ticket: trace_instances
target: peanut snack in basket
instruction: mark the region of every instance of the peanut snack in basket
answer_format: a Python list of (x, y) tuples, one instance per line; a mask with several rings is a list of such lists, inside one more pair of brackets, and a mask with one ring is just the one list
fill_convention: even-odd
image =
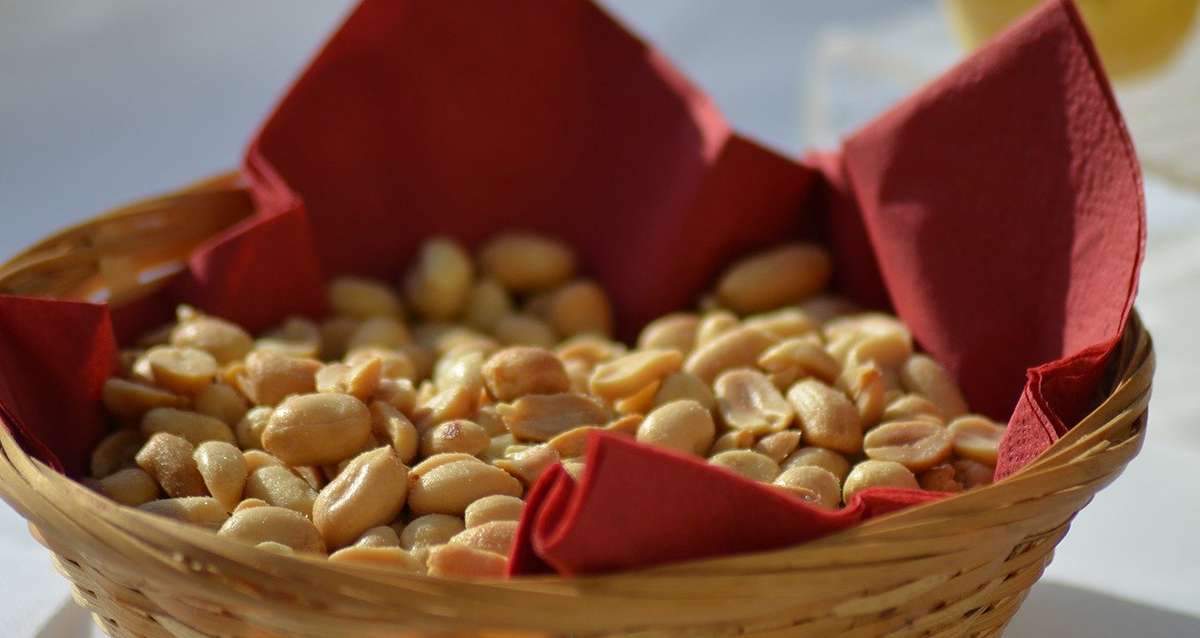
[(501, 577), (505, 571), (529, 487), (555, 462), (579, 478), (589, 433), (601, 429), (708, 460), (710, 464), (773, 487), (821, 508), (836, 509), (867, 487), (894, 487), (953, 492), (990, 483), (1004, 426), (970, 412), (960, 391), (940, 364), (915, 350), (909, 330), (893, 315), (859, 312), (851, 303), (823, 294), (832, 266), (824, 248), (802, 243), (783, 244), (737, 262), (724, 272), (698, 312), (670, 313), (644, 326), (633, 349), (612, 339), (611, 307), (604, 289), (576, 275), (576, 257), (564, 243), (535, 235), (505, 234), (486, 242), (474, 259), (454, 240), (427, 240), (398, 290), (380, 281), (341, 276), (326, 289), (332, 316), (320, 321), (294, 316), (256, 339), (233, 323), (180, 306), (176, 323), (144, 336), (137, 348), (123, 353), (121, 373), (105, 384), (102, 401), (118, 427), (92, 453), (90, 486), (122, 504), (216, 530), (218, 534), (272, 551), (322, 553), (334, 560), (368, 563), (451, 577)]

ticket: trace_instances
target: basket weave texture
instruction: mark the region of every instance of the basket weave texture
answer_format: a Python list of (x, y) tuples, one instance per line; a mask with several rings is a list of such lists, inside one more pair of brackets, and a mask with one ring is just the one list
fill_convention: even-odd
[[(1048, 562), (1075, 514), (1135, 456), (1142, 442), (1155, 358), (1150, 337), (1134, 312), (1096, 408), (1037, 460), (1002, 482), (941, 501), (870, 520), (854, 528), (792, 548), (668, 565), (640, 571), (569, 579), (542, 577), (483, 583), (449, 581), (299, 556), (280, 556), (216, 537), (211, 533), (114, 504), (26, 455), (6, 429), (0, 429), (0, 495), (29, 521), (32, 535), (53, 553), (58, 570), (72, 582), (76, 599), (112, 637), (233, 636), (238, 637), (533, 636), (999, 636)], [(86, 298), (104, 290), (114, 305), (151, 292), (162, 280), (146, 278), (147, 271), (167, 272), (207, 237), (253, 213), (250, 199), (231, 174), (100, 216), (39, 243), (0, 267), (0, 292)]]

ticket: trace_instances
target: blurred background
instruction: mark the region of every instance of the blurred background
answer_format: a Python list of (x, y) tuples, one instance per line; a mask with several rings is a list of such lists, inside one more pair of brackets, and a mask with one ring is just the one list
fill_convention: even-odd
[[(289, 0), (183, 2), (179, 0), (0, 0), (0, 253), (4, 258), (54, 230), (128, 201), (168, 190), (238, 164), (243, 146), (291, 79), (353, 4), (350, 0), (299, 3)], [(1010, 636), (1200, 636), (1200, 553), (1191, 551), (1199, 525), (1200, 405), (1190, 396), (1200, 372), (1200, 342), (1193, 329), (1200, 307), (1200, 39), (1195, 30), (1197, 0), (1079, 0), (1114, 82), (1145, 171), (1150, 234), (1138, 305), (1156, 340), (1159, 359), (1149, 436), (1141, 456), (1082, 513), (1010, 628)], [(790, 156), (815, 146), (832, 147), (845, 134), (959, 59), (970, 49), (1036, 1), (1032, 0), (842, 0), (836, 3), (768, 0), (601, 0), (618, 18), (661, 49), (717, 102), (734, 126)], [(0, 633), (15, 637), (70, 638), (99, 635), (14, 511), (0, 507), (0, 557), (10, 577), (0, 580)]]

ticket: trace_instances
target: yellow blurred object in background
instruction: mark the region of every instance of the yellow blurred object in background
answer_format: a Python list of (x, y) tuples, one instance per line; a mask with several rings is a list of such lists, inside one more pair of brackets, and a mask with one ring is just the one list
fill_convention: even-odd
[[(1075, 0), (1095, 41), (1106, 70), (1111, 78), (1121, 80), (1145, 74), (1163, 67), (1181, 47), (1191, 31), (1200, 0)], [(1042, 0), (943, 0), (943, 5), (952, 28), (961, 43), (969, 49), (974, 49), (1017, 18), (1039, 4)]]

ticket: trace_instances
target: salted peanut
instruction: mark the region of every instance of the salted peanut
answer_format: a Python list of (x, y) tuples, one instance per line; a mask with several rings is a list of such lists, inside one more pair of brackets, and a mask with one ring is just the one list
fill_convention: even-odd
[(872, 362), (884, 368), (895, 368), (903, 364), (913, 353), (913, 348), (911, 337), (907, 332), (893, 331), (889, 332), (868, 333), (854, 344), (847, 354), (847, 363), (852, 366)]
[(215, 359), (217, 364), (222, 365), (241, 359), (247, 355), (253, 347), (253, 340), (247, 332), (235, 324), (214, 317), (196, 316), (181, 322), (172, 329), (170, 341), (171, 345), (197, 349), (207, 352)]
[(260, 450), (246, 450), (241, 453), (246, 466), (248, 476), (265, 467), (270, 467), (274, 466), (285, 467), (282, 461), (267, 452)]
[[(406, 346), (399, 346), (395, 349), (373, 346), (355, 347), (346, 354), (342, 365), (361, 370), (358, 374), (373, 376), (374, 372), (369, 368), (371, 359), (378, 359), (380, 383), (386, 379), (400, 380), (404, 379), (411, 380), (420, 378), (425, 375), (409, 353), (415, 347), (410, 344)], [(326, 383), (334, 382), (336, 373), (329, 371), (326, 375)], [(372, 379), (364, 378), (359, 383), (369, 383)]]
[(877, 312), (851, 314), (832, 318), (823, 325), (823, 332), (829, 340), (845, 336), (854, 336), (859, 340), (869, 335), (898, 334), (911, 343), (911, 334), (907, 327), (895, 316)]
[(351, 395), (364, 402), (375, 394), (382, 380), (383, 361), (380, 357), (370, 356), (352, 366), (344, 364), (328, 364), (319, 369), (314, 377), (317, 392), (339, 392)]
[(403, 413), (392, 405), (382, 401), (373, 401), (370, 406), (372, 433), (379, 439), (392, 447), (400, 461), (407, 464), (412, 462), (416, 456), (420, 442), (420, 437), (416, 428)]
[(606, 293), (596, 282), (588, 280), (579, 280), (562, 286), (549, 295), (544, 316), (559, 334), (568, 337), (582, 334), (611, 335), (613, 327), (612, 308)]
[(482, 373), (482, 368), (486, 357), (484, 353), (473, 349), (456, 348), (439, 359), (434, 368), (434, 382), (436, 387), (443, 391), (452, 387), (462, 387), (474, 395), (478, 395), (484, 388), (484, 379)]
[(636, 436), (638, 430), (645, 417), (640, 414), (631, 414), (617, 417), (602, 427), (606, 431), (616, 434), (632, 437)]
[(786, 339), (808, 334), (814, 332), (817, 328), (817, 323), (801, 310), (793, 307), (789, 307), (750, 316), (743, 321), (743, 325), (762, 330), (780, 339)]
[(476, 400), (479, 393), (474, 393), (468, 388), (459, 386), (449, 388), (435, 394), (425, 401), (421, 401), (418, 394), (418, 404), (413, 413), (413, 419), (418, 430), (422, 432), (438, 424), (457, 419), (465, 419), (476, 410)]
[(266, 541), (255, 545), (255, 548), (280, 555), (294, 555), (294, 550), (290, 547), (274, 541)]
[(678, 371), (683, 361), (683, 356), (679, 351), (667, 349), (652, 349), (635, 351), (608, 362), (598, 364), (593, 372), (589, 385), (591, 392), (605, 400), (612, 401), (629, 396), (670, 374)]
[(235, 513), (246, 509), (250, 509), (256, 507), (260, 507), (269, 506), (269, 503), (262, 499), (256, 498), (246, 498), (239, 502), (232, 511)]
[(558, 336), (554, 329), (546, 322), (530, 315), (513, 313), (500, 318), (494, 325), (492, 331), (493, 336), (505, 345), (524, 345), (548, 348), (553, 347), (558, 340)]
[(504, 459), (512, 459), (525, 452), (539, 446), (527, 444), (514, 444), (506, 447), (501, 458)]
[[(318, 492), (326, 485), (327, 481), (323, 474), (323, 469), (311, 466), (299, 466), (291, 468), (292, 472), (301, 478), (311, 487)], [(383, 445), (369, 445), (370, 449), (375, 449)], [(348, 463), (348, 460), (342, 463)]]
[(312, 506), (312, 519), (328, 547), (340, 547), (352, 543), (367, 530), (393, 520), (403, 508), (408, 488), (408, 468), (398, 459), (391, 447), (383, 447), (361, 454), (354, 458), (343, 471), (320, 492)]
[(952, 464), (955, 470), (955, 478), (966, 490), (992, 483), (995, 471), (993, 466), (986, 465), (970, 459), (957, 459)]
[(997, 463), (999, 445), (1006, 431), (1004, 427), (985, 417), (978, 415), (965, 415), (955, 419), (947, 426), (952, 438), (954, 451), (957, 456), (993, 466)]
[[(504, 458), (493, 461), (493, 465), (507, 473), (519, 481), (526, 487), (532, 486), (543, 473), (560, 460), (553, 448), (548, 445), (538, 445), (515, 451), (510, 448)], [(520, 496), (521, 492), (517, 491), (513, 496)]]
[(291, 509), (273, 506), (246, 509), (236, 512), (221, 526), (218, 535), (254, 545), (266, 542), (275, 542), (289, 547), (298, 552), (324, 553), (326, 548), (319, 532), (314, 524), (305, 516)]
[(664, 316), (652, 321), (643, 328), (639, 335), (637, 343), (639, 349), (672, 349), (678, 351), (685, 356), (690, 353), (695, 346), (701, 318), (691, 313), (677, 313)]
[(569, 387), (568, 391), (576, 393), (586, 394), (588, 391), (588, 387), (593, 369), (592, 365), (580, 359), (568, 359), (563, 361), (564, 369), (569, 380)]
[(514, 312), (514, 304), (507, 290), (493, 279), (483, 279), (476, 283), (469, 293), (463, 313), (463, 318), (466, 323), (477, 330), (484, 331), (490, 331), (497, 321), (504, 316)]
[(552, 288), (569, 280), (574, 273), (575, 259), (572, 250), (563, 242), (534, 234), (513, 232), (498, 235), (484, 244), (478, 253), (482, 271), (507, 289), (517, 292), (527, 292)]
[(268, 406), (260, 406), (248, 410), (235, 427), (235, 433), (238, 445), (245, 449), (262, 448), (262, 434), (275, 410)]
[(398, 532), (393, 528), (387, 525), (379, 525), (368, 529), (354, 541), (353, 547), (400, 547), (400, 540)]
[(553, 394), (566, 392), (570, 384), (562, 361), (550, 351), (536, 347), (517, 346), (503, 349), (492, 355), (482, 367), (483, 379), (490, 394), (499, 401), (511, 401), (528, 394)]
[(353, 545), (338, 550), (328, 556), (329, 561), (362, 564), (391, 569), (399, 569), (416, 573), (425, 572), (424, 561), (413, 553), (395, 546), (369, 546)]
[(926, 420), (887, 422), (868, 432), (863, 440), (864, 452), (871, 459), (897, 462), (914, 472), (922, 471), (948, 460), (953, 450), (953, 438), (949, 430), (941, 425)]
[(165, 432), (182, 437), (193, 445), (212, 440), (232, 443), (236, 440), (230, 426), (215, 418), (193, 412), (171, 408), (154, 408), (143, 416), (140, 428), (143, 435), (149, 437), (158, 432)]
[(399, 319), (391, 317), (375, 317), (362, 321), (347, 343), (347, 352), (366, 348), (395, 349), (410, 342), (411, 336), (404, 322)]
[(505, 457), (505, 453), (508, 448), (516, 444), (515, 439), (510, 432), (505, 431), (502, 435), (491, 437), (488, 448), (482, 453), (478, 455), (480, 459), (489, 462)]
[(365, 446), (371, 434), (371, 417), (369, 409), (359, 400), (349, 395), (326, 393), (315, 393), (288, 398), (275, 409), (262, 433), (262, 447), (288, 465), (318, 465), (337, 462), (352, 456)]
[(941, 423), (942, 419), (939, 408), (926, 398), (916, 394), (904, 394), (888, 403), (881, 417), (881, 421), (911, 420), (925, 418)]
[(156, 480), (169, 497), (203, 496), (208, 494), (203, 480), (192, 457), (193, 445), (183, 438), (166, 432), (159, 432), (151, 436), (134, 458), (138, 466)]
[(726, 468), (742, 476), (761, 482), (770, 482), (780, 473), (779, 466), (769, 458), (762, 454), (749, 450), (731, 450), (716, 454), (709, 459), (709, 463), (717, 466)]
[(828, 471), (822, 468), (814, 466), (798, 466), (783, 471), (774, 479), (773, 484), (811, 504), (826, 509), (837, 509), (841, 502), (841, 488), (838, 478)]
[(533, 394), (523, 396), (511, 404), (504, 404), (496, 406), (509, 431), (519, 440), (546, 441), (559, 434), (575, 427), (607, 423), (610, 419), (610, 411), (592, 397), (578, 394), (561, 393), (557, 394)]
[(287, 318), (282, 325), (266, 334), (255, 341), (255, 349), (273, 351), (288, 356), (303, 358), (317, 359), (321, 353), (321, 331), (317, 324), (307, 318), (291, 316)]
[(135, 466), (135, 457), (146, 441), (145, 437), (137, 430), (124, 429), (115, 431), (104, 438), (92, 452), (90, 460), (91, 477), (103, 478), (123, 468)]
[(475, 528), (491, 522), (505, 521), (518, 522), (523, 514), (524, 502), (517, 497), (506, 495), (492, 495), (484, 497), (473, 502), (467, 507), (464, 513), (465, 528)]
[(824, 288), (829, 281), (832, 271), (832, 262), (826, 250), (814, 244), (802, 243), (792, 243), (743, 258), (726, 270), (717, 283), (716, 294), (721, 303), (739, 313), (761, 312), (800, 301)]
[(422, 433), (420, 443), (420, 452), (422, 456), (451, 452), (459, 452), (474, 455), (482, 453), (489, 446), (490, 438), (482, 427), (466, 419), (454, 419), (429, 428)]
[(711, 456), (727, 451), (745, 449), (751, 449), (755, 443), (755, 436), (750, 432), (743, 430), (730, 430), (717, 437), (707, 454)]
[(918, 475), (918, 481), (921, 488), (928, 491), (945, 492), (959, 492), (963, 490), (963, 486), (955, 477), (955, 469), (952, 465), (943, 463), (926, 470)]
[(485, 405), (480, 407), (470, 419), (470, 420), (483, 427), (490, 437), (495, 437), (507, 434), (510, 434), (507, 429), (502, 418), (495, 405)]
[(175, 520), (216, 530), (229, 519), (229, 514), (225, 507), (214, 497), (183, 497), (154, 500), (140, 504), (137, 508), (143, 511)]
[(332, 360), (342, 358), (347, 351), (350, 340), (361, 324), (361, 319), (345, 316), (337, 316), (324, 320), (318, 327), (320, 335), (320, 343), (319, 360)]
[(757, 436), (784, 430), (792, 423), (795, 414), (792, 408), (766, 376), (752, 369), (740, 368), (722, 372), (713, 384), (719, 412), (725, 425), (733, 429), (746, 430)]
[(856, 406), (841, 392), (815, 379), (805, 379), (794, 384), (786, 396), (794, 408), (802, 431), (805, 444), (829, 449), (846, 454), (856, 454), (862, 450), (862, 427)]
[(764, 436), (754, 445), (753, 450), (770, 458), (777, 463), (781, 463), (798, 448), (801, 440), (801, 431), (793, 429), (789, 429)]
[(605, 427), (595, 426), (581, 426), (561, 433), (550, 439), (545, 445), (556, 453), (556, 458), (562, 459), (582, 456), (585, 452), (589, 435), (593, 432), (602, 431)]
[(207, 441), (197, 446), (193, 453), (193, 460), (210, 494), (221, 502), (228, 510), (232, 510), (241, 499), (247, 476), (246, 463), (242, 452), (232, 444), (218, 441)]
[(656, 380), (633, 394), (616, 400), (613, 404), (614, 410), (621, 415), (645, 414), (654, 407), (654, 398), (661, 386), (661, 380)]
[(504, 520), (489, 522), (470, 527), (452, 537), (448, 543), (464, 546), (505, 556), (509, 554), (515, 541), (518, 524), (517, 521)]
[(416, 517), (408, 523), (400, 534), (400, 546), (406, 550), (414, 550), (433, 547), (447, 543), (452, 538), (465, 529), (464, 521), (461, 517), (435, 513)]
[(900, 380), (906, 391), (924, 396), (937, 406), (945, 419), (952, 420), (967, 413), (967, 404), (960, 391), (945, 369), (930, 357), (923, 354), (917, 354), (910, 357), (900, 368)]
[(674, 401), (685, 399), (695, 401), (709, 411), (716, 409), (716, 399), (713, 394), (711, 388), (697, 377), (687, 372), (677, 372), (664, 377), (654, 397), (653, 406), (658, 407)]
[(155, 346), (142, 355), (142, 361), (135, 365), (135, 371), (143, 362), (155, 384), (177, 394), (194, 395), (213, 382), (218, 370), (217, 361), (208, 352), (194, 348), (170, 346)]
[(655, 409), (647, 415), (638, 428), (636, 435), (638, 441), (672, 449), (688, 454), (703, 455), (712, 445), (715, 434), (715, 426), (710, 411), (696, 401), (683, 399), (665, 404)]
[(242, 391), (250, 400), (259, 405), (276, 405), (288, 396), (311, 393), (316, 390), (315, 379), (316, 372), (322, 367), (319, 362), (309, 359), (300, 359), (269, 351), (253, 351), (246, 359), (244, 372), (239, 376), (238, 384)]
[(456, 544), (445, 544), (430, 548), (427, 562), (428, 576), (459, 580), (486, 579), (501, 579), (505, 577), (508, 563), (507, 558), (498, 554)]
[(581, 481), (586, 468), (584, 462), (581, 460), (570, 459), (562, 462), (563, 470), (576, 481)]
[(417, 394), (414, 384), (408, 379), (396, 379), (382, 378), (374, 395), (375, 399), (387, 403), (406, 415), (412, 414), (415, 410)]
[(96, 484), (99, 491), (113, 500), (124, 505), (137, 506), (156, 499), (159, 493), (159, 488), (153, 477), (141, 469), (137, 468), (125, 468), (112, 473), (98, 480)]
[(736, 315), (726, 310), (714, 310), (704, 314), (697, 327), (694, 349), (711, 342), (718, 337), (739, 327), (739, 321)]
[(801, 310), (818, 324), (822, 325), (835, 318), (860, 313), (861, 309), (844, 297), (824, 294), (810, 297), (797, 306)]
[(185, 398), (161, 389), (135, 382), (114, 377), (106, 380), (102, 388), (102, 402), (109, 413), (121, 419), (132, 421), (138, 419), (148, 411), (160, 407), (182, 407), (188, 402)]
[(356, 277), (344, 276), (333, 279), (329, 284), (326, 291), (329, 306), (334, 314), (357, 319), (366, 319), (379, 316), (394, 317), (402, 315), (403, 307), (398, 294), (389, 286), (380, 281)]
[(862, 337), (860, 333), (849, 333), (830, 338), (825, 345), (825, 349), (834, 359), (840, 367), (844, 366), (849, 356), (849, 353)]
[(247, 414), (248, 406), (239, 393), (232, 387), (223, 383), (210, 383), (193, 398), (193, 405), (195, 412), (218, 419), (233, 427)]
[(865, 460), (855, 465), (846, 477), (842, 489), (843, 502), (849, 504), (854, 496), (859, 492), (869, 487), (885, 487), (918, 489), (919, 485), (913, 473), (903, 465), (897, 462), (881, 460)]
[(463, 453), (443, 453), (431, 456), (425, 459), (411, 468), (409, 476), (411, 481), (415, 480), (424, 474), (438, 467), (452, 463), (462, 461), (479, 463), (483, 463), (480, 459), (475, 456)]
[(567, 339), (554, 348), (554, 354), (565, 363), (576, 360), (586, 363), (589, 369), (600, 363), (613, 360), (625, 354), (628, 350), (623, 344), (592, 334), (582, 334)]
[(284, 466), (268, 466), (259, 469), (249, 475), (244, 487), (244, 497), (262, 499), (272, 506), (283, 507), (311, 517), (314, 503), (319, 493), (306, 481)]
[(865, 427), (873, 426), (879, 422), (885, 407), (885, 399), (886, 389), (882, 370), (875, 362), (868, 363), (846, 368), (840, 376), (838, 382), (839, 387), (850, 397), (858, 411), (861, 424)]
[(812, 340), (801, 337), (793, 337), (781, 341), (763, 352), (756, 362), (764, 371), (775, 373), (791, 373), (795, 379), (814, 377), (826, 383), (833, 383), (839, 375), (840, 367), (837, 361), (818, 344), (814, 344)]
[(425, 241), (419, 249), (416, 259), (405, 280), (405, 291), (409, 304), (424, 318), (432, 320), (448, 320), (458, 316), (466, 305), (473, 281), (474, 269), (470, 256), (456, 241), (443, 237), (435, 237)]
[(722, 371), (736, 368), (753, 367), (762, 353), (776, 343), (776, 337), (755, 328), (741, 327), (731, 330), (706, 343), (702, 343), (687, 359), (684, 365), (684, 370), (694, 375), (706, 383), (711, 383)]
[(787, 470), (795, 467), (810, 466), (819, 467), (831, 473), (841, 481), (845, 480), (851, 468), (850, 462), (842, 455), (834, 451), (818, 447), (802, 447), (791, 454), (782, 462), (782, 469)]
[(521, 495), (523, 491), (520, 482), (503, 469), (475, 461), (455, 461), (434, 468), (416, 476), (415, 480), (410, 481), (408, 500), (410, 510), (417, 514), (438, 513), (461, 515), (470, 503), (483, 497), (494, 494)]

